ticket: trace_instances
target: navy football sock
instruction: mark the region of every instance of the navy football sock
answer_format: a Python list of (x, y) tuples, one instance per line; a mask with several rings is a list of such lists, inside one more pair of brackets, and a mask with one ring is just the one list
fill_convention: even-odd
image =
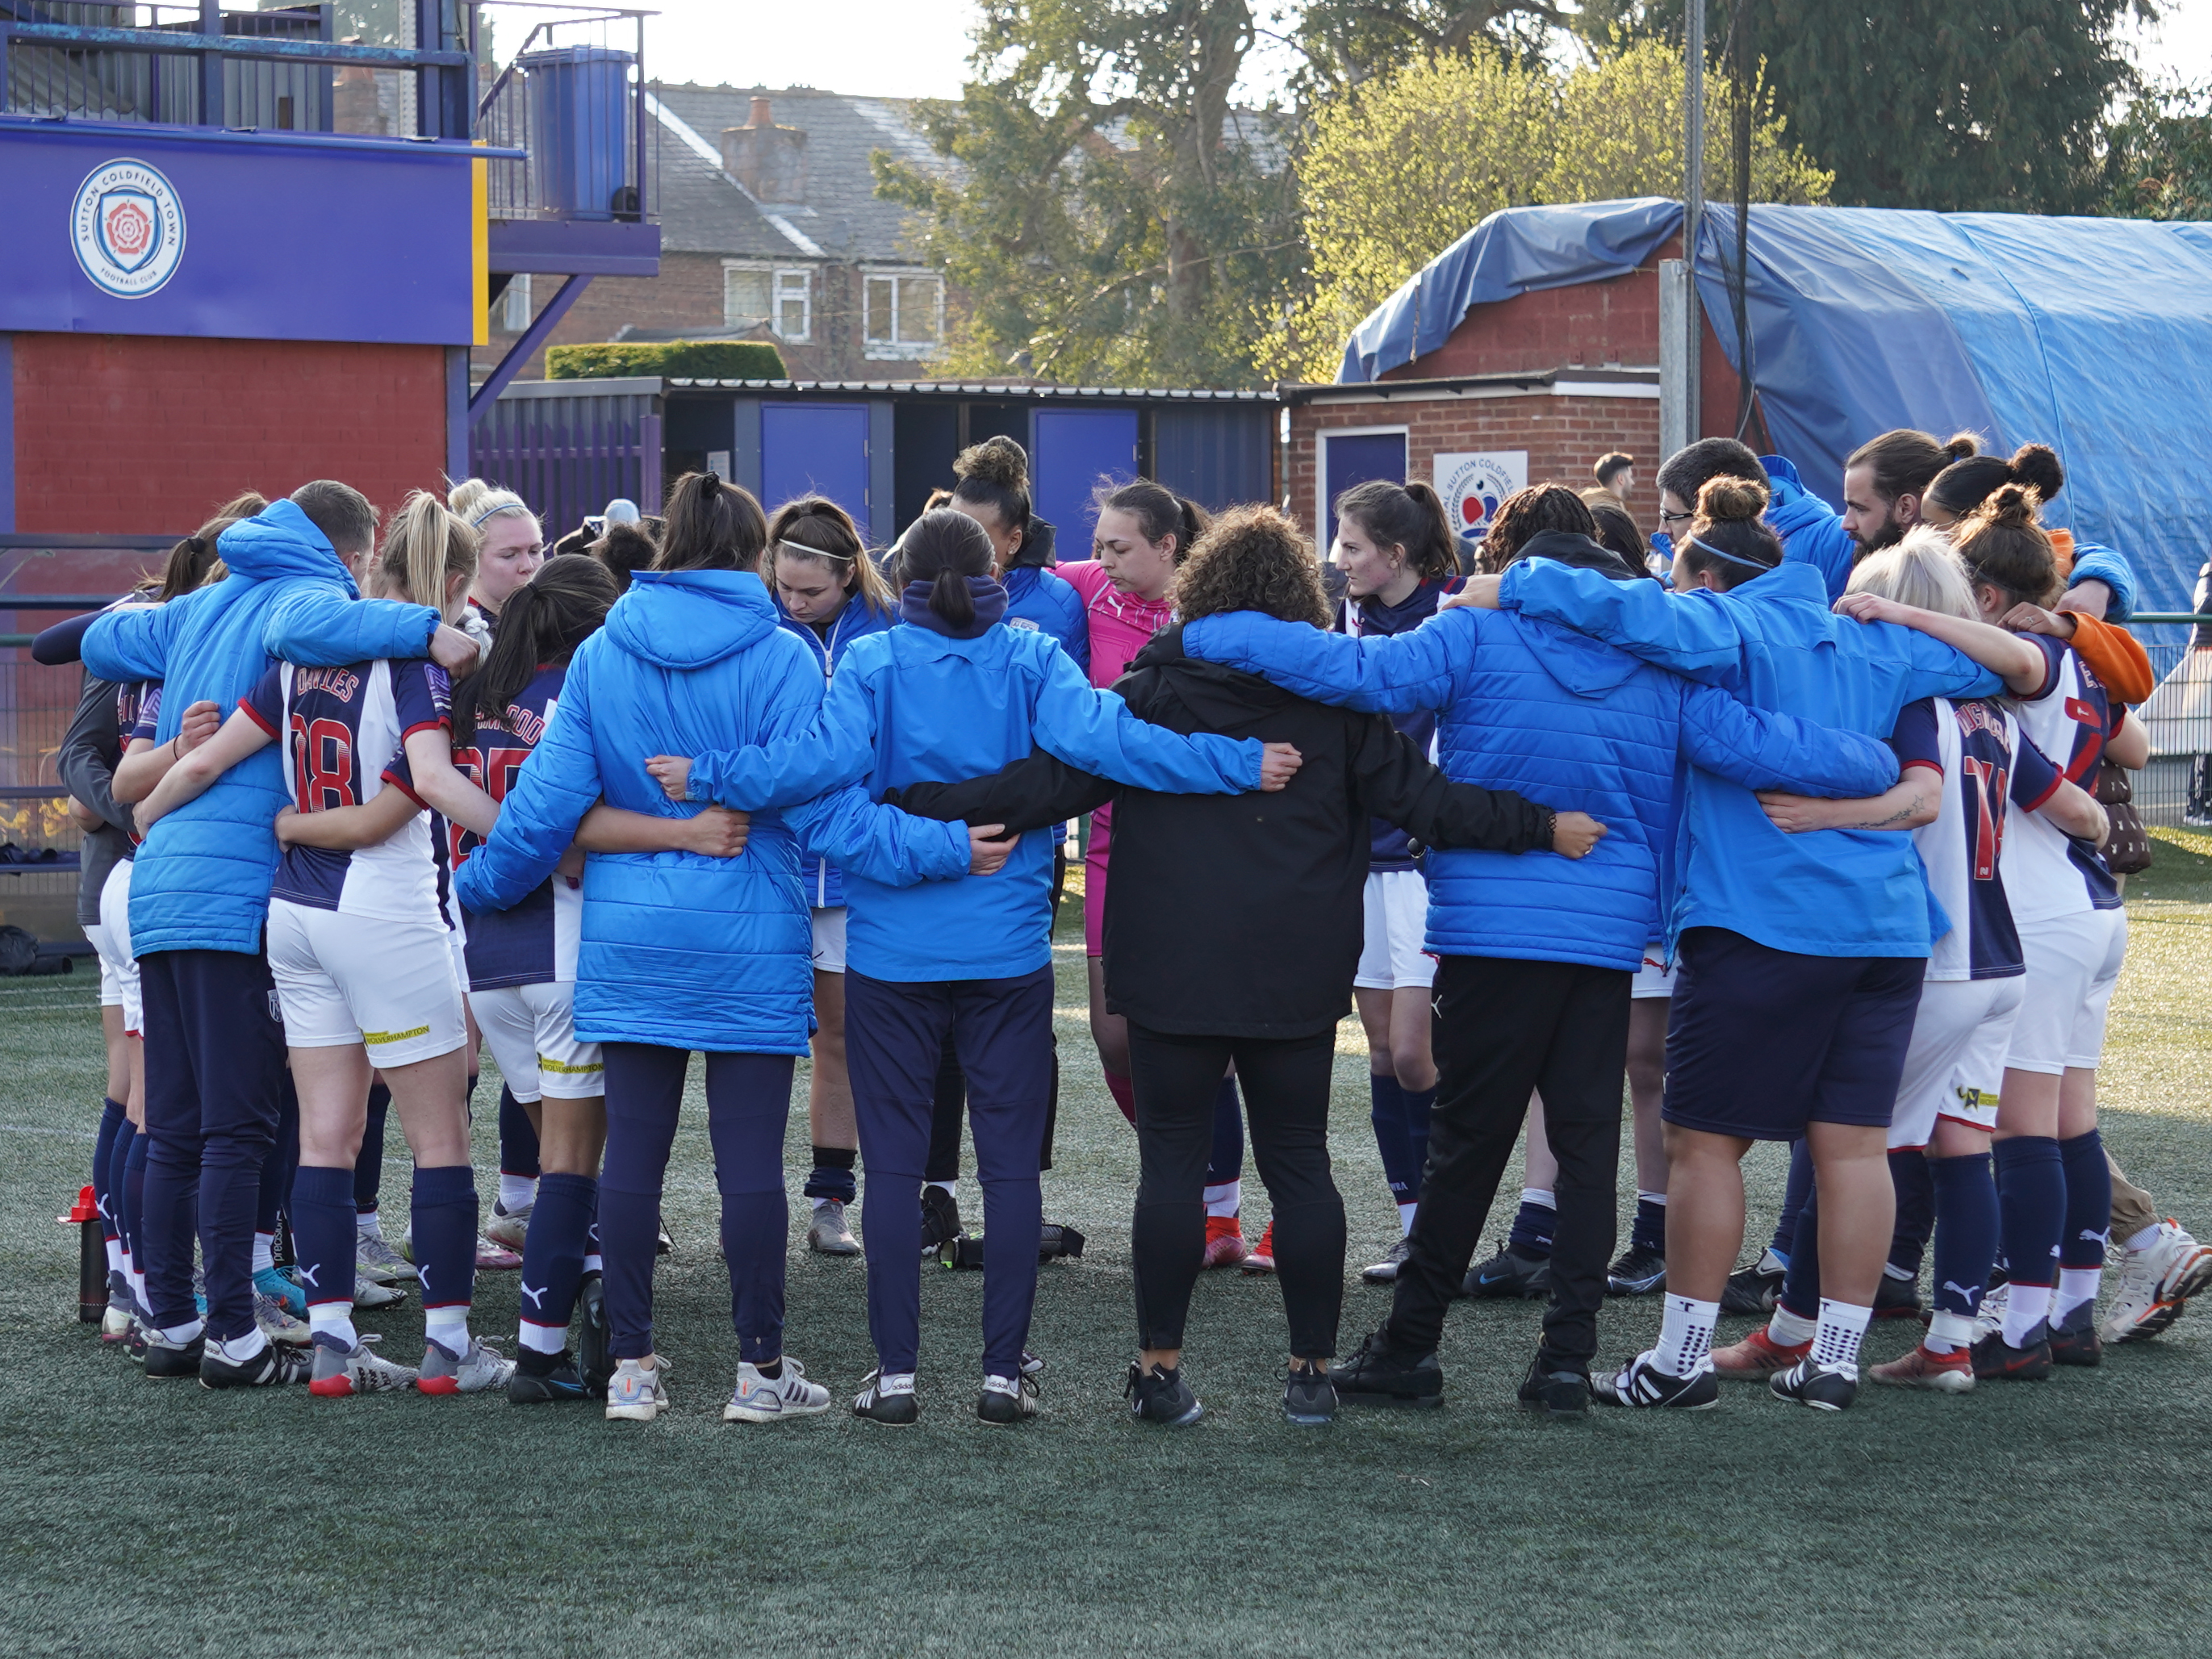
[(431, 1337), (458, 1352), (466, 1349), (465, 1319), (472, 1292), (479, 1206), (471, 1165), (416, 1167), (410, 1200), (414, 1255), (422, 1286), (427, 1329)]
[(1394, 1201), (1402, 1205), (1414, 1200), (1419, 1172), (1412, 1167), (1410, 1144), (1405, 1121), (1406, 1092), (1394, 1075), (1370, 1073), (1370, 1121), (1382, 1165)]
[(1665, 1248), (1667, 1206), (1665, 1203), (1639, 1195), (1631, 1232), (1631, 1245), (1635, 1249), (1664, 1255)]
[(378, 1207), (391, 1096), (387, 1086), (380, 1082), (373, 1084), (368, 1092), (366, 1126), (354, 1173), (353, 1200), (357, 1213), (374, 1213)]
[(121, 1209), (125, 1238), (131, 1255), (134, 1271), (142, 1281), (146, 1270), (142, 1237), (143, 1199), (147, 1160), (150, 1145), (149, 1137), (143, 1132), (135, 1133), (126, 1152), (121, 1183)]
[(2111, 1176), (2098, 1129), (2093, 1128), (2082, 1135), (2057, 1142), (2066, 1186), (2065, 1217), (2058, 1262), (2063, 1269), (2102, 1269), (2108, 1247), (2112, 1196)]
[(1425, 1167), (1432, 1110), (1437, 1091), (1436, 1085), (1419, 1091), (1406, 1088), (1401, 1082), (1413, 1190), (1407, 1197), (1417, 1200), (1421, 1177)]
[(1978, 1310), (1996, 1250), (2000, 1208), (1989, 1154), (1929, 1159), (1936, 1219), (1934, 1239), (1934, 1308), (1936, 1312), (1971, 1319)]
[(1508, 1240), (1509, 1248), (1522, 1256), (1547, 1261), (1552, 1254), (1553, 1237), (1557, 1223), (1556, 1206), (1540, 1203), (1524, 1197), (1518, 1208)]
[(1797, 1211), (1795, 1232), (1786, 1259), (1788, 1266), (1778, 1305), (1800, 1318), (1812, 1322), (1819, 1319), (1821, 1302), (1817, 1191), (1808, 1191)]
[(1935, 1198), (1930, 1161), (1922, 1149), (1897, 1149), (1887, 1154), (1895, 1200), (1895, 1218), (1887, 1264), (1906, 1277), (1917, 1279), (1935, 1223)]
[(110, 1144), (107, 1177), (108, 1212), (113, 1221), (115, 1236), (125, 1252), (130, 1252), (132, 1232), (127, 1212), (128, 1170), (130, 1156), (139, 1139), (136, 1130), (125, 1117)]
[(562, 1349), (582, 1270), (587, 1239), (597, 1206), (599, 1182), (592, 1176), (556, 1173), (540, 1176), (537, 1201), (528, 1224), (520, 1277), (522, 1346), (548, 1353)]
[(125, 1108), (111, 1097), (104, 1099), (103, 1109), (96, 1135), (92, 1169), (92, 1183), (96, 1211), (101, 1220), (103, 1237), (111, 1240), (118, 1237), (112, 1178), (115, 1141), (119, 1133), (129, 1126)]
[(352, 1170), (302, 1164), (295, 1178), (290, 1211), (295, 1249), (312, 1329), (352, 1347), (356, 1242)]
[(2018, 1136), (1996, 1141), (1994, 1157), (2000, 1214), (2002, 1246), (2014, 1285), (2048, 1288), (2054, 1284), (2067, 1207), (2065, 1171), (2058, 1143), (2054, 1137)]
[(525, 1107), (515, 1099), (510, 1088), (502, 1083), (499, 1103), (500, 1173), (532, 1180), (540, 1175), (540, 1141)]
[[(813, 1166), (802, 1194), (808, 1198), (852, 1205), (856, 1198), (855, 1165), (858, 1153), (852, 1149), (814, 1146), (811, 1149)], [(541, 1181), (540, 1193), (543, 1202), (544, 1186)]]
[(1796, 1236), (1798, 1213), (1813, 1189), (1813, 1165), (1808, 1146), (1802, 1137), (1792, 1143), (1791, 1158), (1782, 1208), (1768, 1249), (1786, 1263)]
[(300, 1156), (300, 1115), (297, 1097), (288, 1073), (282, 1093), (275, 1140), (262, 1165), (258, 1186), (255, 1232), (264, 1235), (275, 1235), (280, 1214), (286, 1212)]
[(1214, 1115), (1212, 1152), (1205, 1183), (1208, 1187), (1218, 1187), (1240, 1180), (1244, 1152), (1243, 1112), (1234, 1075), (1224, 1077), (1218, 1094)]

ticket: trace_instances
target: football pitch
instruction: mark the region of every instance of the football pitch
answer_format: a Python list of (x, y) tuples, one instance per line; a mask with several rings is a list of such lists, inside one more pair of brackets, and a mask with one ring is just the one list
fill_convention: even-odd
[[(1018, 1430), (978, 1423), (980, 1275), (925, 1270), (921, 1425), (895, 1431), (854, 1421), (843, 1407), (870, 1365), (860, 1265), (804, 1251), (805, 1076), (793, 1093), (788, 1347), (837, 1398), (828, 1415), (766, 1429), (721, 1422), (735, 1362), (697, 1070), (670, 1176), (656, 1317), (675, 1408), (653, 1425), (609, 1424), (591, 1407), (511, 1407), (502, 1397), (311, 1399), (303, 1389), (228, 1395), (147, 1378), (73, 1317), (76, 1239), (53, 1222), (84, 1181), (103, 1079), (94, 975), (0, 982), (0, 1649), (9, 1654), (576, 1653), (1425, 1654), (2173, 1654), (2212, 1651), (2204, 1565), (2212, 1555), (2212, 1304), (2093, 1370), (1954, 1398), (1867, 1389), (1848, 1413), (1813, 1413), (1733, 1386), (1713, 1413), (1529, 1419), (1512, 1398), (1536, 1335), (1534, 1304), (1459, 1304), (1447, 1325), (1442, 1412), (1346, 1411), (1326, 1430), (1292, 1429), (1278, 1413), (1284, 1322), (1273, 1281), (1215, 1273), (1199, 1285), (1185, 1365), (1207, 1415), (1181, 1432), (1132, 1424), (1120, 1396), (1133, 1339), (1127, 1228), (1137, 1164), (1133, 1138), (1100, 1084), (1085, 1016), (1079, 921), (1058, 945), (1063, 1103), (1045, 1212), (1087, 1233), (1085, 1257), (1045, 1266), (1030, 1346), (1048, 1359), (1042, 1419)], [(2203, 1237), (2212, 1223), (2212, 836), (2160, 830), (2155, 869), (2130, 884), (2131, 939), (2103, 1073), (2106, 1138), (2136, 1182)], [(1387, 1294), (1356, 1282), (1396, 1227), (1368, 1124), (1363, 1042), (1353, 1021), (1340, 1036), (1333, 1147), (1354, 1239), (1344, 1346), (1382, 1318)], [(517, 1275), (479, 1275), (474, 1326), (507, 1342), (516, 1324)], [(1626, 1356), (1656, 1332), (1655, 1302), (1608, 1304), (1602, 1357)], [(1760, 1148), (1749, 1164), (1753, 1233), (1771, 1226), (1785, 1164), (1781, 1149)], [(414, 1299), (361, 1322), (410, 1362), (422, 1330)], [(404, 1226), (407, 1172), (395, 1121), (384, 1201), (388, 1231)], [(1867, 1345), (1874, 1362), (1904, 1352), (1918, 1328), (1885, 1323)], [(478, 1114), (477, 1167), (495, 1169), (495, 1113)], [(1248, 1170), (1245, 1232), (1257, 1241), (1267, 1197)], [(981, 1218), (971, 1173), (961, 1197), (971, 1228)]]

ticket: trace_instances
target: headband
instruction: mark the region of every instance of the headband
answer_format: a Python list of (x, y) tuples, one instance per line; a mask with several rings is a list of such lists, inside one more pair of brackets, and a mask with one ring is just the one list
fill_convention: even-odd
[(1744, 558), (1726, 551), (1686, 532), (1684, 539), (1687, 544), (1729, 562), (1762, 572), (1771, 571), (1778, 567)]
[(850, 562), (855, 556), (818, 548), (782, 538), (775, 544), (808, 556)]
[(527, 513), (528, 509), (519, 501), (509, 501), (491, 507), (477, 515), (470, 521), (471, 528), (478, 528), (490, 518), (503, 514), (515, 512)]

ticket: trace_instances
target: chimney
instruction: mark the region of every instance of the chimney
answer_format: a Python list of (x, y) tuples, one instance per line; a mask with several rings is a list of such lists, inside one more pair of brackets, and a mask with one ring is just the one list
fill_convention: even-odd
[(769, 96), (752, 96), (748, 125), (725, 129), (720, 135), (724, 167), (762, 202), (778, 204), (801, 204), (805, 199), (807, 183), (806, 132), (802, 129), (775, 125)]

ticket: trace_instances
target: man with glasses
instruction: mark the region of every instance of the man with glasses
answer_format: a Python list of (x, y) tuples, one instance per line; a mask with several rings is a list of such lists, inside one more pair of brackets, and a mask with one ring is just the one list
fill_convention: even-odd
[(1785, 562), (1808, 562), (1821, 571), (1832, 601), (1844, 592), (1858, 547), (1833, 509), (1803, 487), (1793, 464), (1779, 457), (1759, 458), (1748, 447), (1733, 439), (1714, 437), (1698, 440), (1668, 459), (1658, 470), (1660, 529), (1673, 538), (1692, 517), (1698, 490), (1713, 477), (1733, 477), (1765, 483), (1773, 494), (1764, 519), (1783, 541)]

